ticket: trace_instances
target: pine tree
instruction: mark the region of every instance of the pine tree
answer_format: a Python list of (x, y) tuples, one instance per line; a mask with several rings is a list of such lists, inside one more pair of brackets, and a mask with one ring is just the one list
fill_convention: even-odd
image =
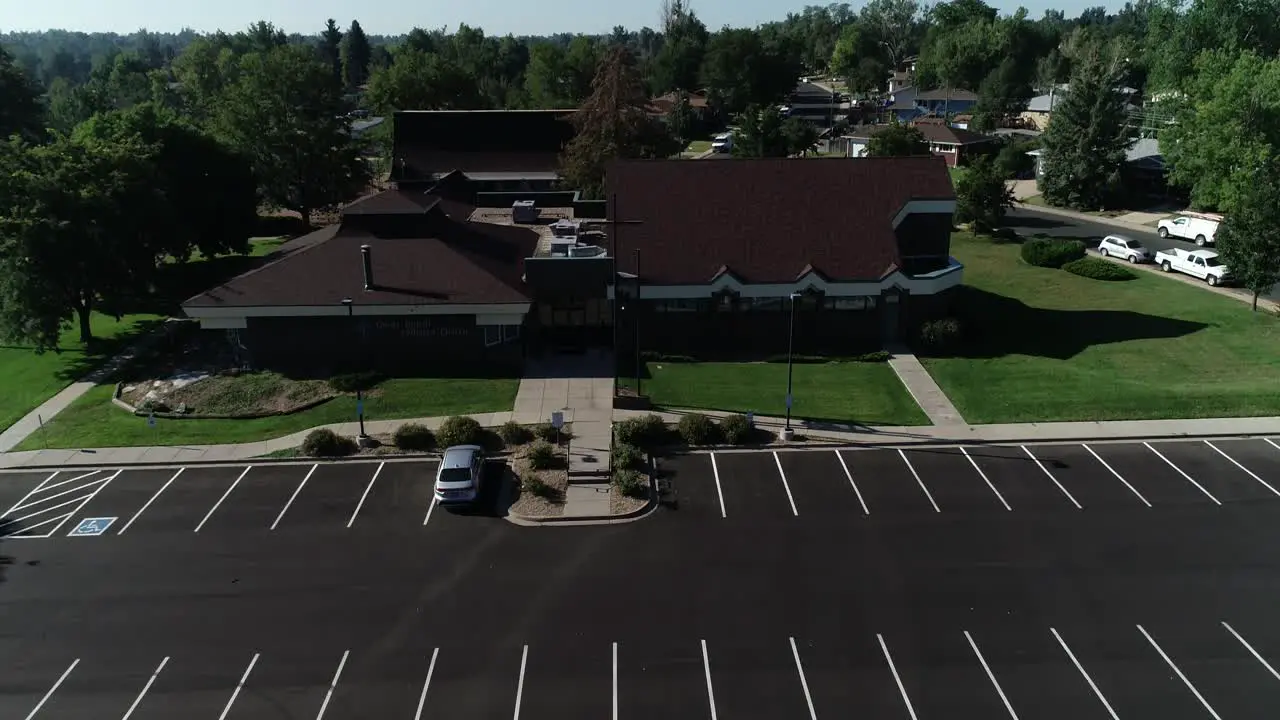
[(1123, 49), (1115, 43), (1106, 45), (1095, 44), (1081, 51), (1069, 88), (1055, 107), (1048, 127), (1041, 138), (1044, 170), (1040, 188), (1049, 204), (1087, 210), (1099, 210), (1116, 198), (1126, 151), (1131, 141), (1127, 127), (1126, 101), (1120, 91), (1125, 70)]
[(341, 57), (344, 83), (348, 88), (355, 89), (366, 82), (372, 53), (369, 41), (358, 21), (353, 20), (350, 27), (341, 43)]
[(629, 50), (622, 46), (611, 46), (599, 64), (592, 85), (592, 91), (572, 118), (576, 131), (575, 137), (567, 144), (561, 157), (561, 173), (566, 183), (592, 197), (602, 196), (605, 167), (610, 160), (617, 158), (666, 158), (679, 151), (680, 145), (663, 123), (649, 113), (649, 100), (644, 81)]
[(334, 80), (341, 83), (343, 79), (342, 42), (344, 35), (333, 19), (328, 19), (324, 30), (320, 35), (320, 41), (318, 47), (318, 52), (322, 60), (333, 68)]

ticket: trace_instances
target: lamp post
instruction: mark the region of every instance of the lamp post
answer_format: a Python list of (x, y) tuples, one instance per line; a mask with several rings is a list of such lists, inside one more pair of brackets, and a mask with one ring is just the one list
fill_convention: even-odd
[(641, 298), (641, 284), (639, 263), (640, 259), (640, 251), (638, 247), (634, 250), (635, 262), (635, 294), (633, 310), (634, 340), (636, 395), (642, 397), (642, 370), (640, 342), (640, 312), (642, 307)]
[[(364, 412), (362, 388), (357, 383), (357, 410), (359, 426), (358, 440), (367, 440), (368, 437), (365, 431), (364, 420)], [(350, 298), (344, 298), (341, 303), (346, 307), (348, 317), (353, 319), (353, 300)], [(363, 348), (363, 342), (360, 347)]]
[(786, 418), (782, 438), (788, 440), (793, 437), (793, 430), (791, 424), (791, 418), (793, 379), (793, 354), (796, 302), (801, 294), (794, 292), (789, 294), (790, 305), (787, 360)]

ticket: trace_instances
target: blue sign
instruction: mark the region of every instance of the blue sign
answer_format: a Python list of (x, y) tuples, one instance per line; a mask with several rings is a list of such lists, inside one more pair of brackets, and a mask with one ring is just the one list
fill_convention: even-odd
[(754, 412), (746, 412), (746, 418), (749, 426), (754, 426)]
[(792, 394), (788, 393), (785, 399), (786, 408), (791, 410), (792, 406)]
[(551, 418), (551, 425), (558, 430), (562, 428), (564, 424), (563, 411), (553, 411)]
[(154, 413), (149, 413), (147, 420), (147, 425), (150, 427), (155, 427), (157, 423), (155, 418)]
[(116, 517), (97, 517), (95, 518), (83, 518), (68, 534), (68, 536), (98, 536), (104, 534), (107, 530), (118, 518)]
[(364, 415), (364, 407), (362, 399), (357, 399), (357, 415)]

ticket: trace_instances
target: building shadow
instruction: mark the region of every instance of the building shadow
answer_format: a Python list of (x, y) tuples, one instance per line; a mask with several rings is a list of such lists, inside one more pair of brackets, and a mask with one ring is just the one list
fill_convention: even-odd
[(1204, 323), (1152, 315), (1126, 310), (1062, 310), (1033, 307), (1019, 300), (963, 285), (957, 292), (952, 314), (961, 322), (961, 340), (953, 351), (944, 353), (920, 352), (937, 357), (998, 358), (1016, 354), (1064, 360), (1094, 346), (1138, 340), (1186, 337), (1209, 327)]

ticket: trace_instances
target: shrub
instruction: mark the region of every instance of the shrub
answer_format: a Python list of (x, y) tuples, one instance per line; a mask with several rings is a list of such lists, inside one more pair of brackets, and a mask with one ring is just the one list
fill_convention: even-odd
[(651, 413), (645, 416), (629, 418), (615, 425), (615, 437), (618, 442), (634, 446), (643, 450), (652, 451), (666, 442), (668, 438), (668, 429), (661, 416)]
[(559, 495), (556, 489), (544, 481), (534, 473), (529, 473), (521, 479), (521, 489), (534, 495), (546, 499), (554, 499)]
[(699, 361), (695, 358), (687, 355), (679, 355), (667, 354), (648, 351), (641, 353), (641, 360), (647, 362), (687, 363), (695, 363)]
[(865, 362), (869, 363), (878, 362), (886, 362), (892, 358), (892, 354), (887, 351), (880, 350), (853, 356), (848, 360), (856, 362)]
[(1020, 237), (1016, 231), (1008, 227), (1001, 227), (994, 230), (991, 234), (992, 241), (996, 244), (1004, 244), (1015, 243), (1019, 241)]
[(356, 452), (357, 446), (354, 440), (348, 437), (340, 435), (327, 428), (322, 428), (311, 431), (306, 437), (302, 445), (302, 450), (305, 455), (313, 457), (340, 457), (350, 455)]
[(726, 442), (735, 445), (745, 444), (750, 440), (754, 429), (752, 424), (745, 415), (739, 414), (725, 416), (719, 423), (719, 431)]
[(555, 464), (557, 460), (556, 447), (542, 440), (536, 440), (527, 447), (525, 456), (531, 468), (535, 470), (544, 470), (552, 468)]
[(465, 416), (453, 416), (446, 419), (436, 433), (436, 439), (440, 446), (445, 448), (458, 445), (480, 444), (483, 434), (481, 426), (475, 419)]
[(393, 434), (393, 442), (400, 449), (422, 451), (431, 449), (434, 445), (436, 439), (430, 429), (422, 425), (414, 423), (407, 423), (399, 427)]
[(1024, 243), (1021, 247), (1021, 256), (1024, 261), (1032, 265), (1049, 268), (1061, 268), (1065, 263), (1085, 257), (1085, 245), (1082, 241), (1054, 238), (1035, 238)]
[(563, 426), (559, 431), (551, 423), (541, 423), (534, 427), (533, 432), (534, 436), (549, 443), (557, 443), (571, 437), (570, 433)]
[(682, 439), (689, 445), (706, 445), (713, 444), (719, 437), (718, 428), (711, 418), (705, 415), (697, 413), (691, 413), (681, 417), (677, 429)]
[(1124, 281), (1136, 279), (1137, 275), (1129, 269), (1115, 263), (1098, 258), (1087, 257), (1065, 263), (1062, 267), (1063, 270), (1087, 278), (1103, 281)]
[(644, 466), (644, 455), (639, 449), (633, 446), (622, 443), (616, 443), (611, 450), (611, 468), (615, 470), (622, 469), (637, 469)]
[(499, 428), (498, 433), (504, 444), (508, 446), (520, 445), (529, 441), (531, 434), (527, 428), (514, 421), (508, 421)]
[(375, 371), (365, 371), (363, 372), (340, 374), (329, 379), (329, 384), (335, 391), (346, 393), (369, 390), (385, 379), (381, 374)]
[(612, 475), (612, 485), (622, 494), (629, 497), (643, 497), (646, 493), (646, 484), (643, 475), (635, 470), (622, 468), (615, 470)]
[[(831, 362), (834, 358), (818, 355), (805, 355), (793, 354), (789, 357), (793, 364), (822, 364)], [(766, 358), (764, 362), (771, 363), (788, 363), (788, 355), (784, 354), (779, 355), (772, 355)]]
[(921, 325), (918, 339), (922, 349), (931, 352), (944, 352), (952, 350), (958, 345), (961, 338), (961, 326), (958, 320), (951, 318), (927, 321)]

